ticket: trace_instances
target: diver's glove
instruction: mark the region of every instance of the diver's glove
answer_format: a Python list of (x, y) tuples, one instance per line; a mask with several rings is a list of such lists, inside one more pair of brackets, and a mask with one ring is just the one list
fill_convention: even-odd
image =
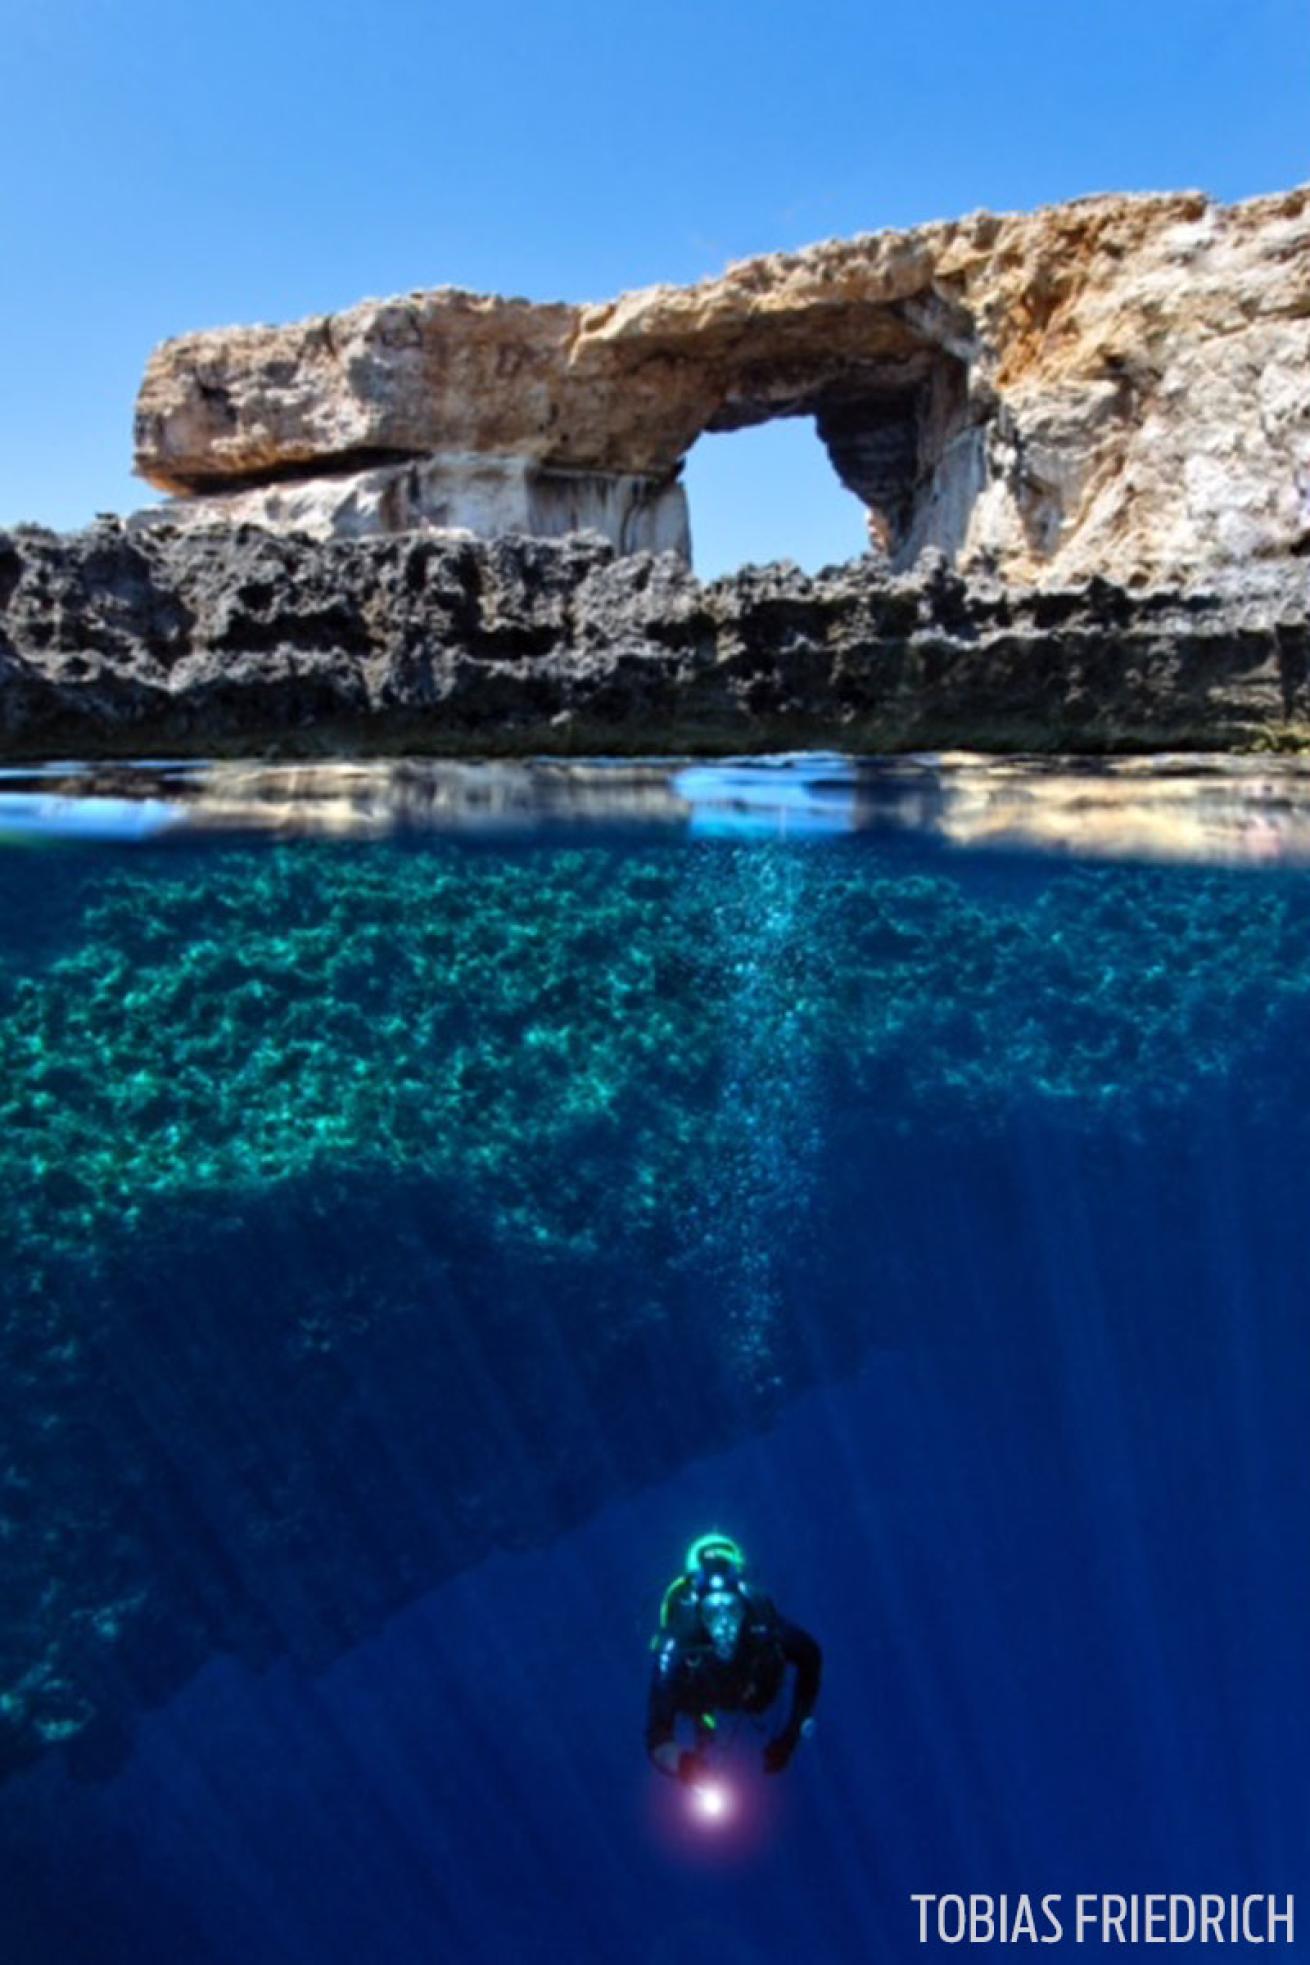
[(698, 1778), (703, 1777), (706, 1771), (706, 1764), (702, 1756), (692, 1751), (683, 1751), (679, 1757), (676, 1770), (678, 1782), (689, 1786), (694, 1785)]
[(799, 1733), (789, 1728), (776, 1738), (767, 1744), (763, 1752), (763, 1767), (766, 1774), (779, 1774), (785, 1770), (794, 1752), (799, 1740)]

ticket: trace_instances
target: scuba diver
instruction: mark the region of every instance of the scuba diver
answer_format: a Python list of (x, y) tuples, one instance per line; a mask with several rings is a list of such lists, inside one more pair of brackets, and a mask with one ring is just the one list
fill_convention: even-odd
[[(705, 1767), (704, 1748), (714, 1736), (719, 1711), (761, 1715), (774, 1703), (783, 1686), (789, 1664), (795, 1670), (786, 1721), (763, 1750), (764, 1772), (777, 1775), (787, 1766), (818, 1699), (822, 1659), (820, 1647), (806, 1632), (782, 1618), (769, 1598), (744, 1580), (745, 1559), (739, 1546), (729, 1536), (715, 1533), (700, 1537), (688, 1550), (685, 1572), (671, 1584), (663, 1600), (650, 1688), (646, 1736), (647, 1751), (659, 1771), (693, 1785)], [(690, 1751), (679, 1746), (676, 1729), (680, 1715), (692, 1720), (696, 1744)]]

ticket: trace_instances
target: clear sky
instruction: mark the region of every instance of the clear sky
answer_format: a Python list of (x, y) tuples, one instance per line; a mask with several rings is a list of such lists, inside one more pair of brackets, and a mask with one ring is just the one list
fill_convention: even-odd
[[(0, 319), (0, 524), (30, 519), (62, 527), (148, 500), (130, 473), (130, 413), (144, 360), (155, 341), (193, 327), (298, 318), (376, 295), (445, 283), (543, 298), (602, 298), (629, 286), (700, 278), (747, 254), (988, 207), (1014, 210), (1090, 192), (1197, 187), (1230, 200), (1310, 179), (1310, 0), (915, 0), (881, 8), (864, 0), (460, 0), (1, 0), (4, 311)], [(700, 570), (784, 554), (813, 565), (863, 549), (859, 508), (835, 481), (807, 421), (701, 440), (687, 467)]]

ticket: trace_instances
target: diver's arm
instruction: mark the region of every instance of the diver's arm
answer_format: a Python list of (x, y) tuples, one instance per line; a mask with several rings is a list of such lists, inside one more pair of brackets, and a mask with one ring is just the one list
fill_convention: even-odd
[(659, 1771), (676, 1777), (679, 1770), (679, 1751), (676, 1741), (676, 1682), (680, 1659), (676, 1641), (666, 1637), (660, 1644), (653, 1664), (648, 1703), (646, 1734), (647, 1753)]
[(783, 1622), (779, 1630), (784, 1658), (794, 1669), (790, 1712), (785, 1726), (765, 1750), (764, 1761), (767, 1772), (780, 1772), (786, 1765), (799, 1742), (804, 1725), (814, 1710), (820, 1687), (823, 1656), (818, 1643), (798, 1626)]

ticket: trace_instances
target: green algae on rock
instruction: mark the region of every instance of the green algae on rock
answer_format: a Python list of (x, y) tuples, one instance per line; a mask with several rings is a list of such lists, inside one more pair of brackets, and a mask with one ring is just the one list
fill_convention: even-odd
[(336, 1167), (403, 1169), (484, 1186), (498, 1220), (548, 1234), (598, 1233), (596, 1206), (532, 1171), (568, 1146), (578, 1165), (595, 1153), (597, 1194), (616, 1129), (637, 1130), (657, 1159), (687, 1166), (679, 1104), (724, 1067), (744, 978), (769, 971), (755, 1015), (786, 1022), (768, 1070), (784, 1076), (802, 1049), (813, 1065), (872, 1088), (891, 1073), (905, 1090), (897, 1114), (986, 1131), (1013, 1102), (1054, 1098), (1098, 1109), (1184, 1104), (1196, 1083), (1257, 1046), (1278, 1004), (1310, 993), (1310, 938), (1300, 875), (1262, 884), (1225, 872), (1108, 869), (1047, 872), (1034, 896), (979, 900), (952, 874), (910, 871), (841, 843), (815, 849), (707, 842), (676, 849), (541, 848), (495, 855), (453, 846), (415, 851), (315, 844), (214, 852), (99, 877), (73, 940), (37, 974), (11, 977), (0, 1011), (5, 1111), (0, 1172), (33, 1230), (70, 1234), (149, 1196), (252, 1189)]

